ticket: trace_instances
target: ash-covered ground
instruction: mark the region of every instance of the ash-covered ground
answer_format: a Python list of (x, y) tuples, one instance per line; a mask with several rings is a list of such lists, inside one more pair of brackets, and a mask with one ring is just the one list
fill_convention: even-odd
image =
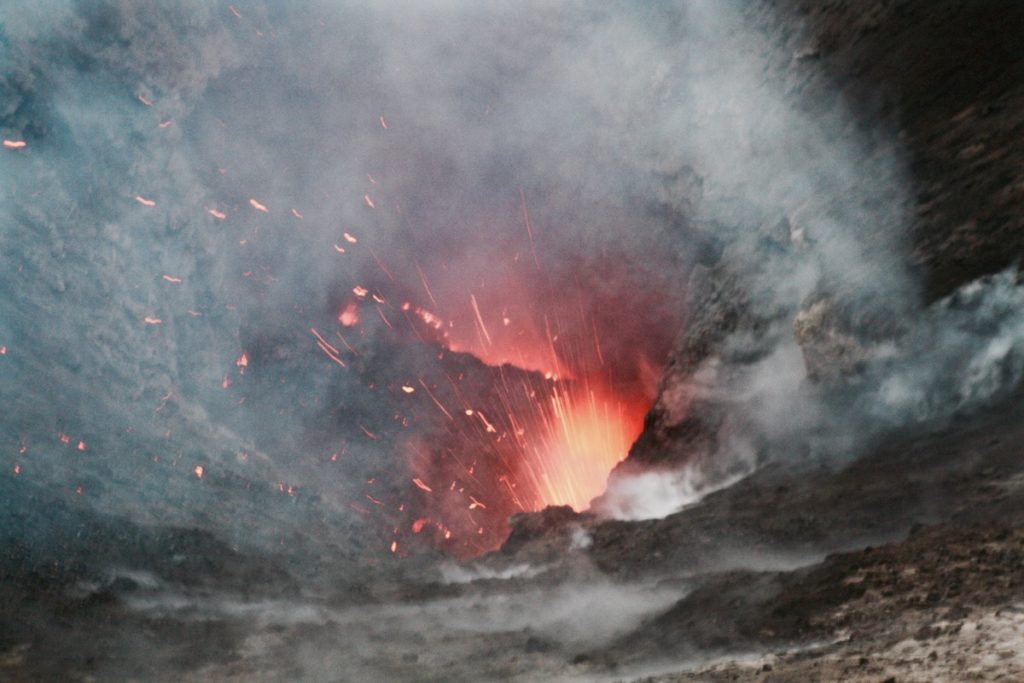
[[(1017, 266), (1024, 251), (1024, 6), (1008, 1), (541, 3), (218, 3), (47, 0), (0, 7), (0, 501), (0, 679), (15, 681), (1024, 681), (1024, 411), (1024, 285)], [(539, 505), (558, 490), (533, 469), (564, 447), (545, 422), (582, 395), (603, 422), (649, 406), (637, 439), (586, 510)]]

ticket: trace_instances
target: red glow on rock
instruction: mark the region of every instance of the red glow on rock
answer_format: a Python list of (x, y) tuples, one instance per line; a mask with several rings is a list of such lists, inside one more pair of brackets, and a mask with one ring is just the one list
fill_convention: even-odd
[[(448, 377), (450, 386), (432, 387), (420, 380), (430, 399), (449, 421), (449, 436), (441, 447), (426, 442), (414, 445), (410, 460), (415, 475), (423, 481), (451, 483), (421, 499), (412, 518), (436, 520), (435, 542), (459, 556), (470, 556), (498, 548), (508, 535), (507, 519), (515, 513), (538, 511), (550, 505), (567, 505), (580, 512), (605, 490), (609, 473), (626, 455), (642, 429), (660, 371), (658, 358), (667, 355), (672, 338), (636, 336), (645, 316), (665, 309), (659, 294), (632, 287), (627, 265), (599, 263), (567, 274), (537, 273), (529, 245), (505, 272), (486, 273), (467, 284), (459, 272), (429, 270), (430, 293), (436, 305), (429, 311), (411, 300), (404, 308), (420, 334), (450, 351), (471, 354), (494, 369), (496, 380), (491, 401), (467, 400), (459, 388), (461, 376)], [(413, 269), (425, 294), (428, 271)], [(601, 277), (616, 283), (605, 287)]]
[[(425, 224), (407, 248), (385, 250), (389, 243), (368, 230), (358, 239), (346, 232), (334, 247), (361, 282), (345, 293), (333, 313), (340, 327), (326, 337), (313, 330), (318, 347), (337, 364), (359, 355), (337, 331), (358, 326), (360, 340), (379, 333), (395, 344), (429, 344), (438, 366), (399, 370), (389, 377), (366, 377), (364, 388), (386, 390), (402, 402), (372, 423), (373, 430), (355, 422), (366, 437), (389, 445), (399, 436), (416, 496), (396, 501), (394, 491), (376, 486), (369, 510), (397, 536), (404, 555), (432, 542), (463, 558), (495, 549), (508, 537), (510, 515), (562, 504), (583, 512), (604, 491), (610, 471), (626, 457), (654, 396), (656, 380), (673, 341), (683, 309), (667, 280), (650, 275), (670, 271), (668, 255), (651, 255), (653, 264), (632, 260), (611, 248), (599, 252), (566, 244), (552, 250), (550, 212), (527, 202), (527, 193), (512, 189), (505, 225), (461, 232), (457, 244), (439, 241)], [(634, 217), (621, 215), (605, 231), (626, 235)], [(428, 437), (412, 427), (417, 423), (437, 428)], [(360, 317), (360, 307), (372, 304), (378, 313)], [(422, 536), (408, 545), (403, 532)], [(363, 203), (375, 208), (368, 194)], [(363, 371), (355, 360), (351, 371)]]

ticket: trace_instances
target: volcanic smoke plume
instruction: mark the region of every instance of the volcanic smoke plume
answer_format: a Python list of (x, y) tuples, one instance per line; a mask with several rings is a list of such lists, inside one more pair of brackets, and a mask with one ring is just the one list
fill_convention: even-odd
[[(938, 392), (951, 400), (922, 407), (918, 388), (949, 383), (912, 364), (914, 342), (946, 318), (923, 314), (916, 282), (900, 258), (909, 206), (901, 151), (890, 129), (859, 130), (841, 101), (802, 103), (773, 74), (796, 59), (749, 26), (770, 19), (763, 11), (704, 1), (679, 7), (532, 3), (484, 8), (465, 3), (177, 5), (119, 2), (73, 5), (57, 2), (15, 3), (4, 9), (3, 234), (2, 396), (16, 491), (52, 490), (77, 505), (146, 520), (208, 526), (245, 546), (279, 545), (282, 535), (317, 528), (357, 564), (440, 544), (461, 556), (494, 548), (506, 537), (508, 515), (559, 503), (585, 510), (648, 422), (631, 459), (643, 472), (620, 467), (601, 509), (612, 516), (657, 516), (773, 457), (848, 452), (892, 423), (877, 416), (878, 396), (901, 411), (896, 423), (949, 413), (963, 404), (955, 387)], [(827, 395), (809, 387), (840, 351), (861, 380)], [(968, 335), (956, 335), (982, 363), (1008, 357)], [(995, 379), (970, 394), (973, 403), (999, 391)], [(687, 469), (657, 459), (684, 450)], [(970, 366), (967, 381), (1000, 373)]]
[(5, 88), (4, 280), (5, 422), (20, 486), (62, 491), (73, 504), (143, 519), (209, 526), (244, 545), (261, 546), (308, 525), (372, 537), (359, 551), (337, 541), (355, 560), (372, 562), (426, 538), (464, 554), (494, 548), (505, 538), (508, 515), (560, 503), (584, 510), (637, 436), (683, 314), (683, 277), (701, 251), (682, 240), (691, 228), (684, 206), (664, 201), (671, 189), (700, 194), (697, 175), (658, 160), (650, 101), (673, 88), (646, 10), (536, 6), (479, 9), (457, 3), (426, 6), (98, 4), (16, 3), (3, 11)]

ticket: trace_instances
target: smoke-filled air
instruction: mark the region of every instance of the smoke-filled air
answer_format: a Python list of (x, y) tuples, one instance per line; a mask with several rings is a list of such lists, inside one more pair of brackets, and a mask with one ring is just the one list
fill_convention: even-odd
[(1024, 676), (1020, 644), (1024, 498), (1019, 400), (1024, 371), (1024, 289), (1017, 267), (1024, 250), (1024, 85), (1024, 12), (1013, 3), (660, 1), (468, 2), (13, 0), (0, 7), (0, 613), (0, 679), (18, 681), (904, 681)]

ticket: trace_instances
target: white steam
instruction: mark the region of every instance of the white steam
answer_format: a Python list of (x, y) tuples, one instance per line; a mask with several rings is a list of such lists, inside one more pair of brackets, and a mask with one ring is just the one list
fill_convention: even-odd
[(873, 371), (877, 387), (863, 398), (862, 410), (878, 420), (888, 422), (901, 420), (919, 422), (945, 417), (956, 412), (975, 409), (1019, 385), (1024, 374), (1024, 289), (1018, 269), (1012, 268), (999, 274), (982, 278), (967, 285), (930, 308), (907, 336), (874, 363)]
[(613, 478), (607, 491), (594, 506), (593, 511), (603, 517), (620, 520), (631, 520), (660, 519), (698, 501), (714, 491), (729, 486), (739, 479), (739, 475), (710, 482), (697, 467), (669, 471), (646, 471), (633, 475)]

